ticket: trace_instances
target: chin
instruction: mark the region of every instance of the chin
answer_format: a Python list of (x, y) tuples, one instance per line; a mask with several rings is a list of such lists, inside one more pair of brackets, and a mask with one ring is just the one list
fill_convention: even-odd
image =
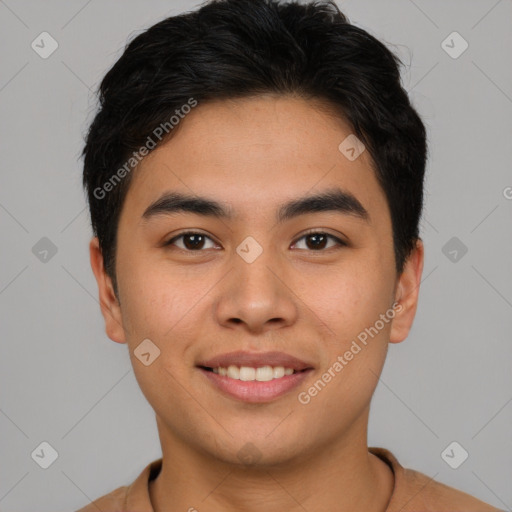
[[(227, 464), (247, 468), (260, 468), (262, 469), (279, 466), (283, 466), (289, 464), (299, 456), (304, 454), (304, 446), (299, 439), (294, 439), (289, 436), (270, 439), (267, 431), (264, 435), (258, 436), (253, 434), (235, 439), (229, 438), (219, 451), (220, 445), (216, 444), (215, 449), (209, 453), (214, 458)], [(297, 451), (300, 446), (300, 452)]]

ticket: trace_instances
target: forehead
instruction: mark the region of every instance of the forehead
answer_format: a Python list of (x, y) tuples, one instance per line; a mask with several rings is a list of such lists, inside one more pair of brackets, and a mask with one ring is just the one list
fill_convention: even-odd
[(229, 205), (235, 214), (249, 208), (260, 208), (271, 203), (280, 204), (283, 200), (334, 187), (352, 192), (367, 209), (386, 207), (383, 192), (377, 182), (370, 155), (365, 149), (356, 159), (349, 159), (339, 146), (349, 137), (354, 137), (350, 125), (334, 113), (330, 114), (325, 103), (297, 98), (265, 96), (200, 104), (182, 119), (177, 130), (170, 139), (144, 158), (135, 171), (125, 202), (130, 204), (130, 210), (142, 215), (146, 207), (165, 191), (174, 190), (189, 194), (214, 197)]

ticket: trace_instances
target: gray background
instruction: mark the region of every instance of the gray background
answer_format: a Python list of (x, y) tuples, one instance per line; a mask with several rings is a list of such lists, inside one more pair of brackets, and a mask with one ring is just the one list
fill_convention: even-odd
[[(147, 464), (161, 455), (153, 411), (138, 388), (125, 345), (115, 344), (105, 334), (87, 248), (91, 233), (80, 182), (82, 138), (96, 108), (93, 92), (104, 73), (118, 58), (127, 39), (166, 16), (194, 8), (199, 3), (179, 1), (34, 1), (0, 0), (0, 81), (1, 157), (0, 220), (2, 239), (0, 274), (0, 430), (0, 511), (72, 511), (121, 485), (129, 484)], [(512, 188), (512, 128), (512, 4), (510, 0), (434, 1), (417, 0), (373, 1), (338, 2), (351, 21), (388, 43), (407, 63), (403, 82), (428, 127), (430, 144), (425, 215), (422, 224), (426, 258), (418, 315), (408, 340), (392, 346), (372, 404), (368, 445), (385, 447), (394, 452), (401, 463), (509, 511), (512, 506), (512, 346), (510, 336), (512, 324)], [(454, 440), (469, 452), (469, 458), (456, 470), (448, 466), (439, 454)], [(30, 46), (42, 31), (48, 31), (60, 46), (48, 59), (42, 59)], [(43, 440), (51, 444), (60, 456), (48, 469), (42, 469), (30, 456)], [(450, 58), (440, 43), (455, 30), (470, 44), (459, 58)], [(44, 262), (31, 250), (41, 238), (48, 237), (58, 250)], [(449, 241), (455, 235), (468, 250), (465, 255), (458, 249), (456, 262)], [(448, 44), (460, 49), (460, 41)]]

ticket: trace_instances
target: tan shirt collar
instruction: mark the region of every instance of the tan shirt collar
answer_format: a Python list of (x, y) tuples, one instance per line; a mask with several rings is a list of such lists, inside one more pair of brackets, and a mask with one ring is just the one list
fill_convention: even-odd
[[(368, 451), (379, 457), (390, 466), (394, 475), (394, 489), (386, 512), (487, 512), (500, 512), (499, 510), (463, 492), (436, 481), (420, 472), (404, 468), (390, 451), (377, 447), (369, 447)], [(151, 503), (149, 493), (149, 481), (155, 479), (161, 470), (162, 457), (147, 465), (142, 472), (130, 486), (122, 488), (125, 493), (124, 497), (123, 510), (142, 512), (154, 512)]]

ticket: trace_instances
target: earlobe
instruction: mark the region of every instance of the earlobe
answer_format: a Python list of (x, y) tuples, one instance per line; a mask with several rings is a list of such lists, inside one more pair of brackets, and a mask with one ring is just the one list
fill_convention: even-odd
[(111, 278), (106, 274), (103, 261), (103, 256), (99, 245), (99, 241), (97, 237), (93, 237), (90, 242), (89, 246), (91, 267), (95, 276), (98, 285), (100, 308), (105, 321), (105, 330), (109, 338), (118, 343), (126, 343), (125, 334), (122, 324), (122, 319), (120, 306), (114, 291)]
[(408, 335), (412, 325), (416, 312), (424, 260), (424, 248), (422, 240), (418, 239), (415, 247), (409, 256), (404, 266), (404, 270), (400, 276), (397, 286), (395, 301), (397, 304), (395, 316), (392, 323), (390, 335), (390, 343), (398, 343), (403, 341)]

